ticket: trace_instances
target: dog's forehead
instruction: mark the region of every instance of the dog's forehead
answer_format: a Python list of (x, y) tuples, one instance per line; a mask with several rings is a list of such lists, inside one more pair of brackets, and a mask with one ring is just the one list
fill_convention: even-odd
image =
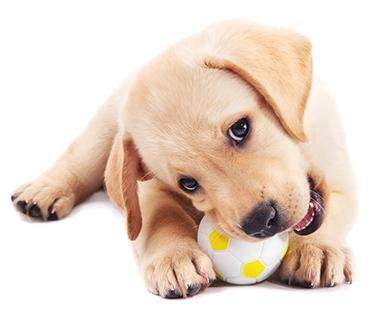
[(147, 92), (146, 103), (148, 119), (145, 119), (146, 123), (151, 123), (152, 133), (167, 141), (173, 139), (186, 140), (186, 144), (195, 136), (199, 135), (202, 139), (209, 139), (222, 124), (225, 119), (235, 113), (248, 112), (255, 107), (256, 102), (255, 93), (235, 75), (221, 70), (211, 70), (179, 65), (160, 79), (160, 75), (155, 74), (155, 78), (147, 82)]
[(159, 61), (146, 68), (145, 74), (141, 81), (145, 86), (146, 95), (145, 100), (146, 108), (155, 122), (159, 116), (162, 121), (164, 117), (169, 117), (170, 120), (187, 121), (211, 120), (212, 122), (216, 122), (222, 118), (234, 112), (240, 112), (252, 106), (256, 103), (257, 97), (253, 89), (240, 78), (236, 75), (228, 71), (217, 69), (211, 69), (200, 66), (199, 63), (192, 63), (181, 58), (171, 57)]

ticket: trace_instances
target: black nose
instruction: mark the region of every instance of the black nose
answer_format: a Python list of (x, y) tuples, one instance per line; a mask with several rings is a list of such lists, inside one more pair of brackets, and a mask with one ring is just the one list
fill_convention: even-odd
[(269, 237), (277, 233), (280, 229), (280, 223), (279, 219), (278, 212), (273, 203), (269, 202), (264, 202), (259, 204), (242, 220), (241, 225), (244, 232), (249, 235), (254, 237), (261, 238)]

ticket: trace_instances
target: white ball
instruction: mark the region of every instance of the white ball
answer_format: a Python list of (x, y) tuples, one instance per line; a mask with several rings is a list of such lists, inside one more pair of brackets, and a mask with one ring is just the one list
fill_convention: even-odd
[(212, 228), (205, 217), (201, 221), (198, 231), (198, 242), (200, 247), (211, 259), (218, 279), (234, 284), (242, 284), (240, 285), (252, 284), (263, 281), (273, 274), (279, 266), (288, 249), (288, 232), (280, 233), (274, 236), (261, 241), (247, 242), (229, 238), (222, 235)]

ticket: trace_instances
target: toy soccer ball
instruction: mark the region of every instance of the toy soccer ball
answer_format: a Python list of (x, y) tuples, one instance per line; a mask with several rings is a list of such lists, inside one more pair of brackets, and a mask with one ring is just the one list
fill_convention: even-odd
[(213, 230), (204, 216), (200, 224), (198, 232), (198, 242), (200, 247), (211, 259), (218, 279), (234, 284), (242, 284), (240, 285), (252, 284), (263, 281), (273, 274), (279, 266), (288, 249), (288, 232), (281, 233), (262, 241), (254, 242), (248, 242), (231, 239), (219, 234), (214, 228)]

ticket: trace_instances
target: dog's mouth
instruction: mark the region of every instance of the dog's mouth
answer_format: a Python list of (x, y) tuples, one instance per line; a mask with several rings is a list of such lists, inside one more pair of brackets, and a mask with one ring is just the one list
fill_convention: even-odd
[(293, 227), (294, 232), (299, 235), (303, 236), (308, 235), (316, 231), (320, 227), (323, 220), (324, 211), (323, 204), (323, 198), (321, 192), (318, 190), (311, 189), (311, 196), (308, 209), (306, 215), (297, 223)]

